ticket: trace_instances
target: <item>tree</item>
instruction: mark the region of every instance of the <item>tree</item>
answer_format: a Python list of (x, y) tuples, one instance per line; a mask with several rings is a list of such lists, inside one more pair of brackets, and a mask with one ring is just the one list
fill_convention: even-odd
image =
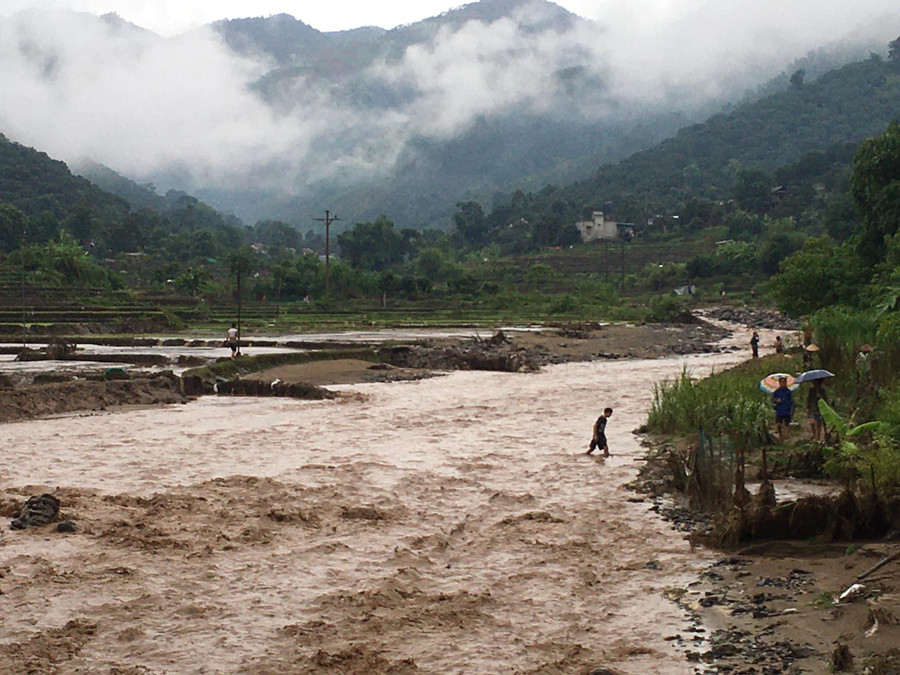
[(255, 263), (255, 255), (249, 247), (244, 247), (233, 251), (228, 256), (227, 260), (231, 274), (235, 279), (236, 285), (235, 294), (240, 302), (241, 292), (242, 280), (253, 270)]
[(888, 45), (889, 48), (888, 57), (889, 62), (894, 63), (900, 63), (900, 37), (899, 37), (892, 41)]
[(859, 240), (858, 249), (863, 259), (873, 265), (883, 259), (885, 237), (896, 233), (900, 227), (900, 122), (894, 120), (881, 136), (868, 139), (862, 143), (856, 156), (850, 183), (851, 192), (863, 219)]
[(457, 211), (453, 216), (455, 226), (466, 242), (472, 245), (481, 245), (487, 242), (488, 224), (482, 207), (478, 202), (472, 201), (457, 203)]
[(436, 248), (433, 247), (423, 250), (416, 261), (416, 269), (419, 274), (432, 281), (438, 280), (445, 266), (445, 258), (442, 252)]
[(17, 208), (9, 204), (0, 204), (0, 250), (11, 251), (20, 247), (23, 243), (26, 232), (27, 224), (27, 219), (24, 213)]
[(804, 79), (806, 72), (803, 68), (797, 70), (792, 74), (790, 78), (790, 85), (796, 89), (802, 88)]
[(769, 204), (771, 194), (772, 178), (762, 170), (754, 169), (743, 169), (738, 172), (732, 191), (734, 198), (743, 209), (756, 212), (763, 212)]
[(764, 273), (771, 276), (777, 273), (781, 262), (800, 248), (803, 242), (803, 236), (796, 233), (792, 233), (785, 228), (784, 230), (774, 230), (760, 245), (756, 255), (757, 263)]
[(174, 279), (174, 287), (181, 292), (195, 297), (198, 296), (209, 281), (210, 275), (208, 271), (202, 268), (195, 268), (189, 267), (187, 270)]
[(865, 281), (856, 253), (850, 245), (846, 244), (837, 247), (829, 237), (820, 237), (807, 240), (799, 251), (782, 261), (781, 270), (771, 281), (771, 291), (780, 308), (787, 313), (796, 316), (812, 313), (828, 305), (837, 304), (853, 305), (858, 301), (860, 289)]
[(255, 229), (258, 241), (274, 248), (291, 248), (296, 249), (300, 248), (301, 236), (297, 229), (281, 221), (264, 221), (257, 224)]
[(403, 241), (399, 234), (394, 231), (394, 223), (384, 215), (380, 215), (373, 223), (356, 223), (350, 231), (340, 234), (337, 240), (343, 257), (347, 259), (352, 267), (382, 271), (403, 261)]

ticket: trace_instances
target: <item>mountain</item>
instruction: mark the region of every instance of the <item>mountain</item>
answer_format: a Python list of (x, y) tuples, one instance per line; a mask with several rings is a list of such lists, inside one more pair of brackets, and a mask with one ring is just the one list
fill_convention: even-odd
[(73, 221), (80, 213), (87, 211), (107, 219), (120, 220), (130, 211), (126, 201), (101, 189), (87, 179), (72, 174), (65, 163), (51, 158), (46, 154), (11, 141), (0, 133), (0, 203), (12, 205), (31, 218), (38, 219), (48, 214), (61, 223)]
[[(448, 227), (457, 202), (471, 199), (488, 205), (511, 191), (584, 180), (600, 166), (626, 158), (739, 101), (750, 102), (790, 87), (794, 71), (804, 69), (806, 86), (833, 63), (842, 63), (872, 45), (868, 28), (845, 43), (804, 55), (799, 46), (772, 53), (772, 44), (754, 43), (719, 60), (702, 53), (700, 61), (679, 61), (687, 45), (678, 45), (677, 59), (650, 39), (630, 40), (609, 26), (583, 19), (547, 0), (482, 0), (416, 23), (387, 30), (371, 27), (326, 34), (289, 15), (222, 21), (174, 38), (160, 38), (115, 17), (31, 12), (0, 19), (0, 39), (11, 48), (0, 51), (0, 88), (18, 94), (0, 99), (0, 126), (10, 138), (41, 148), (75, 165), (87, 156), (140, 184), (188, 193), (244, 220), (280, 219), (306, 227), (327, 208), (340, 214), (342, 227), (385, 213), (401, 227)], [(883, 53), (887, 39), (874, 44)]]
[[(402, 135), (401, 149), (384, 164), (354, 177), (351, 166), (321, 177), (310, 171), (302, 188), (268, 193), (264, 190), (198, 190), (199, 196), (226, 209), (245, 214), (265, 209), (270, 217), (293, 221), (328, 207), (345, 215), (347, 224), (386, 213), (401, 226), (447, 227), (457, 202), (469, 199), (491, 204), (498, 194), (518, 189), (536, 190), (547, 183), (571, 183), (591, 174), (597, 166), (615, 162), (675, 134), (680, 128), (704, 119), (733, 100), (753, 101), (790, 88), (790, 74), (802, 69), (809, 84), (828, 70), (867, 55), (873, 48), (883, 52), (886, 42), (873, 42), (871, 29), (785, 63), (786, 72), (767, 82), (757, 81), (749, 91), (741, 88), (752, 82), (736, 76), (729, 89), (688, 102), (688, 94), (662, 90), (658, 104), (632, 100), (603, 61), (577, 38), (584, 30), (603, 39), (604, 29), (544, 0), (483, 0), (392, 31), (375, 28), (324, 34), (289, 16), (219, 22), (213, 26), (231, 47), (244, 54), (266, 54), (276, 64), (254, 83), (254, 90), (283, 115), (303, 114), (308, 97), (326, 96), (337, 114), (352, 114), (357, 122), (319, 147), (322, 164), (327, 166), (329, 153), (356, 158), (361, 154), (377, 159), (382, 136)], [(540, 54), (550, 64), (541, 95), (521, 98), (519, 105), (488, 107), (446, 133), (435, 133), (421, 118), (441, 118), (442, 109), (430, 106), (428, 82), (409, 76), (409, 70), (439, 61), (432, 75), (439, 79), (454, 67), (439, 60), (445, 44), (463, 51), (458, 60), (465, 62), (466, 37), (483, 41), (476, 59), (491, 64), (517, 55), (517, 46), (505, 45), (493, 52), (489, 42), (501, 31), (528, 46), (530, 40), (554, 44), (555, 54)], [(357, 121), (380, 117), (408, 117), (410, 121), (404, 128), (385, 131), (382, 125)], [(467, 96), (467, 82), (460, 80), (457, 94), (437, 101), (451, 107)]]
[(570, 201), (599, 205), (624, 199), (655, 201), (661, 208), (684, 201), (691, 196), (726, 196), (741, 168), (769, 172), (796, 161), (810, 151), (824, 151), (845, 144), (855, 145), (862, 139), (883, 133), (889, 123), (900, 116), (900, 61), (888, 62), (873, 54), (870, 58), (830, 71), (814, 82), (794, 87), (743, 105), (729, 112), (715, 115), (704, 123), (688, 126), (653, 148), (637, 153), (618, 163), (601, 167), (591, 179), (579, 182), (565, 189), (559, 196)]
[[(338, 170), (306, 171), (303, 185), (281, 190), (194, 188), (203, 199), (249, 218), (263, 215), (296, 222), (299, 214), (313, 214), (327, 207), (341, 212), (348, 224), (386, 213), (400, 226), (448, 227), (457, 201), (472, 198), (488, 201), (497, 191), (554, 180), (567, 181), (586, 175), (598, 161), (617, 159), (660, 140), (695, 118), (683, 112), (626, 110), (607, 99), (607, 76), (580, 43), (565, 44), (567, 36), (591, 23), (545, 0), (482, 0), (417, 23), (388, 30), (368, 28), (324, 34), (287, 15), (217, 22), (212, 26), (233, 50), (245, 56), (266, 56), (274, 65), (253, 84), (253, 90), (283, 116), (304, 115), (313, 102), (325, 99), (336, 116), (352, 118), (352, 123), (317, 143), (306, 159), (327, 166), (333, 156), (343, 165)], [(510, 103), (494, 102), (491, 83), (461, 81), (440, 92), (416, 73), (417, 67), (435, 67), (438, 79), (457, 67), (464, 76), (466, 58), (486, 66), (501, 87), (509, 87)], [(527, 67), (514, 73), (516, 59), (549, 61), (541, 91), (530, 92)], [(536, 51), (542, 40), (553, 54)], [(518, 77), (523, 94), (512, 85)], [(459, 54), (459, 49), (473, 49), (473, 54)], [(469, 104), (465, 97), (481, 98)]]
[[(23, 235), (27, 243), (43, 243), (58, 236), (61, 230), (67, 231), (99, 257), (124, 252), (162, 250), (172, 261), (190, 256), (214, 257), (242, 243), (242, 223), (231, 217), (224, 217), (210, 206), (183, 192), (171, 190), (163, 197), (156, 194), (152, 186), (141, 186), (98, 164), (84, 165), (81, 170), (92, 176), (92, 181), (72, 173), (66, 164), (32, 148), (10, 141), (0, 133), (0, 250), (13, 250), (22, 244)], [(94, 183), (106, 185), (108, 191)]]

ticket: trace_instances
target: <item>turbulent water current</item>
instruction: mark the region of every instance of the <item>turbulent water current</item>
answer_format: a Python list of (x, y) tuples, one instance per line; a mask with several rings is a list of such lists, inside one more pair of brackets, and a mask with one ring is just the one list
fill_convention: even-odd
[[(683, 614), (661, 594), (666, 587), (684, 585), (707, 559), (622, 486), (635, 476), (642, 450), (632, 431), (645, 420), (655, 382), (678, 375), (685, 365), (697, 375), (739, 360), (734, 354), (555, 365), (534, 374), (460, 372), (416, 382), (336, 387), (345, 395), (335, 401), (206, 397), (182, 406), (74, 416), (5, 425), (0, 485), (8, 496), (29, 486), (43, 486), (61, 496), (64, 514), (80, 527), (70, 536), (48, 531), (0, 533), (0, 671), (9, 672), (32, 662), (59, 672), (195, 673), (582, 673), (604, 665), (624, 673), (691, 673), (691, 668), (671, 637), (687, 628)], [(606, 428), (612, 456), (605, 461), (585, 455), (592, 423), (606, 405), (616, 409)]]

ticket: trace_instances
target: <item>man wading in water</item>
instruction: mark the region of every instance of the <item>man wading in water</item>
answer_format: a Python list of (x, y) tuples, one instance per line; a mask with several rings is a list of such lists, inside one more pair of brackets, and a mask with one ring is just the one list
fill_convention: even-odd
[(593, 435), (588, 449), (585, 454), (590, 455), (594, 449), (603, 449), (603, 457), (610, 457), (605, 431), (607, 420), (613, 413), (613, 409), (607, 407), (594, 424), (593, 429)]

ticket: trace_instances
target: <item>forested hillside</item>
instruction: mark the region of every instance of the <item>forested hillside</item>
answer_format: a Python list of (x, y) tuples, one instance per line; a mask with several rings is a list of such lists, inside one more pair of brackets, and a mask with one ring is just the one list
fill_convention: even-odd
[(742, 181), (767, 180), (771, 189), (778, 185), (774, 171), (784, 165), (797, 162), (808, 152), (825, 152), (883, 132), (887, 125), (900, 114), (900, 62), (896, 59), (886, 61), (874, 55), (867, 60), (851, 64), (830, 72), (814, 82), (793, 84), (789, 89), (741, 106), (729, 113), (715, 115), (706, 122), (684, 128), (673, 137), (648, 150), (640, 152), (618, 163), (601, 167), (592, 179), (549, 193), (547, 197), (555, 201), (563, 200), (576, 211), (579, 207), (598, 208), (609, 203), (620, 219), (638, 221), (661, 210), (671, 212), (693, 199), (721, 199), (734, 196), (734, 190), (740, 191)]
[(162, 197), (107, 170), (104, 174), (110, 185), (119, 187), (126, 196), (135, 198), (134, 204), (101, 188), (85, 178), (72, 174), (66, 164), (38, 151), (13, 142), (0, 135), (0, 250), (11, 251), (24, 243), (39, 245), (54, 239), (64, 232), (99, 257), (123, 252), (148, 251), (166, 252), (174, 259), (187, 259), (193, 255), (216, 256), (242, 243), (241, 222), (226, 219), (209, 206), (182, 192), (173, 191)]
[(89, 181), (71, 173), (65, 163), (52, 159), (45, 154), (10, 141), (0, 133), (0, 202), (15, 207), (30, 218), (49, 217), (61, 223), (72, 223), (80, 213), (88, 209), (104, 219), (115, 220), (120, 219), (130, 210), (126, 202), (100, 189)]

